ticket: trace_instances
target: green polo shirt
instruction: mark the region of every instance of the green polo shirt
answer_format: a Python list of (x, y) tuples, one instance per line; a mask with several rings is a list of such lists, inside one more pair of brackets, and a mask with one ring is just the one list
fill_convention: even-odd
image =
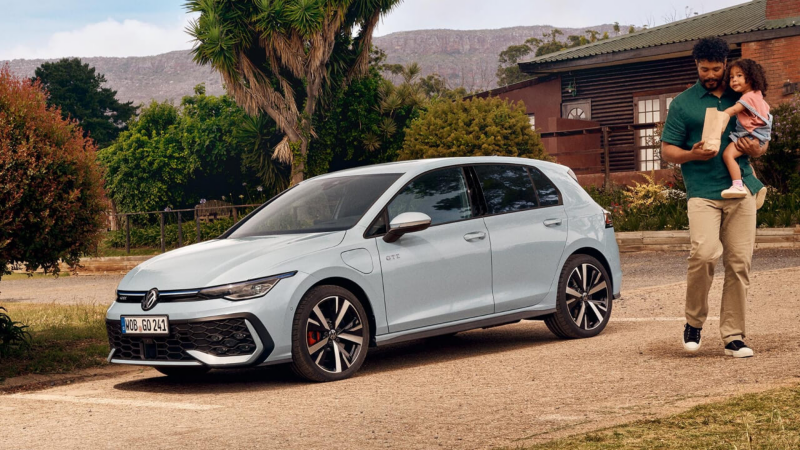
[[(689, 151), (695, 143), (701, 141), (706, 108), (716, 108), (721, 112), (734, 105), (739, 100), (739, 94), (729, 89), (719, 98), (706, 90), (699, 81), (695, 85), (678, 95), (671, 103), (662, 135), (662, 141)], [(735, 128), (736, 120), (734, 116), (730, 121), (722, 137), (720, 150), (716, 156), (706, 161), (691, 161), (680, 165), (687, 189), (687, 198), (697, 197), (713, 200), (722, 200), (721, 191), (731, 186), (732, 180), (722, 157), (723, 151), (731, 142), (729, 135)], [(743, 182), (754, 195), (764, 186), (754, 175), (747, 156), (742, 156), (738, 161), (742, 172)]]

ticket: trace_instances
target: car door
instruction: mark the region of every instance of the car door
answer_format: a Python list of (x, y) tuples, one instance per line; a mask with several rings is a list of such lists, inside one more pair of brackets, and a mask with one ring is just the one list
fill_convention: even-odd
[(557, 189), (537, 168), (518, 165), (487, 164), (474, 166), (487, 206), (487, 215), (484, 220), (490, 235), (492, 260), (493, 292), (496, 313), (531, 306), (541, 302), (549, 291), (566, 244), (567, 232), (567, 217)]
[(388, 243), (379, 237), (377, 243), (381, 264), (389, 332), (396, 332), (469, 318), (492, 313), (494, 309), (491, 287), (491, 254), (487, 228), (481, 218), (474, 218), (465, 176), (462, 167), (451, 167), (428, 172), (411, 181), (386, 207), (382, 219), (389, 222), (403, 212), (421, 212), (431, 217), (431, 226), (425, 230), (404, 235), (397, 241)]

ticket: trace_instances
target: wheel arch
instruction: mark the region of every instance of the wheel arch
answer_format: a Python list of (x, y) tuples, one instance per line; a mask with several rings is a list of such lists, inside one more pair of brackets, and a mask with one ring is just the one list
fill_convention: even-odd
[(367, 313), (370, 327), (370, 346), (375, 346), (376, 324), (375, 313), (368, 295), (362, 287), (356, 282), (350, 279), (336, 276), (332, 276), (319, 280), (306, 291), (307, 292), (316, 287), (326, 285), (331, 285), (340, 287), (346, 289), (354, 294), (362, 304)]
[(610, 280), (612, 286), (614, 285), (614, 281), (612, 271), (609, 262), (602, 252), (595, 248), (591, 247), (582, 247), (573, 251), (565, 260), (574, 255), (578, 255), (578, 254), (591, 256), (598, 260), (603, 266)]

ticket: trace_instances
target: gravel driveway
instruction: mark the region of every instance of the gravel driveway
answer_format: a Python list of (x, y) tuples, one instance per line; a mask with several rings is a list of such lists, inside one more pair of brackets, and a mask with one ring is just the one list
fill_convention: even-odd
[[(695, 356), (684, 355), (681, 345), (685, 259), (684, 253), (624, 255), (625, 286), (622, 300), (615, 303), (611, 321), (601, 336), (586, 340), (556, 340), (539, 321), (525, 321), (509, 326), (461, 333), (452, 338), (413, 341), (371, 351), (359, 376), (335, 383), (315, 384), (300, 382), (285, 367), (267, 367), (242, 371), (215, 371), (197, 382), (174, 383), (151, 369), (137, 369), (112, 378), (60, 386), (41, 391), (0, 396), (0, 448), (51, 448), (56, 441), (61, 448), (116, 448), (122, 443), (146, 442), (156, 448), (460, 448), (515, 447), (614, 424), (676, 412), (700, 403), (800, 381), (800, 343), (796, 337), (799, 314), (800, 285), (786, 281), (800, 278), (800, 251), (757, 251), (748, 304), (748, 340), (757, 356), (740, 361), (725, 356), (718, 335), (718, 319), (711, 316), (704, 330), (704, 348)], [(37, 280), (24, 280), (2, 285), (3, 295), (23, 295)], [(720, 309), (721, 277), (712, 286), (712, 316)], [(78, 292), (79, 281), (64, 279), (63, 289), (72, 290), (77, 300), (89, 297)], [(118, 277), (93, 286), (111, 293)]]

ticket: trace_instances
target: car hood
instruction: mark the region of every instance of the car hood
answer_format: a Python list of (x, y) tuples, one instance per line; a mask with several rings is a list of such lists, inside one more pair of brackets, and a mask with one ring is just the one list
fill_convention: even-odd
[[(155, 287), (163, 291), (201, 288), (248, 280), (276, 274), (277, 267), (293, 259), (336, 246), (341, 243), (345, 235), (344, 231), (337, 232), (264, 236), (233, 239), (229, 238), (208, 241), (174, 250), (147, 260), (130, 271), (119, 284), (118, 289), (128, 291), (145, 291)], [(283, 266), (281, 272), (300, 270), (300, 268)]]

